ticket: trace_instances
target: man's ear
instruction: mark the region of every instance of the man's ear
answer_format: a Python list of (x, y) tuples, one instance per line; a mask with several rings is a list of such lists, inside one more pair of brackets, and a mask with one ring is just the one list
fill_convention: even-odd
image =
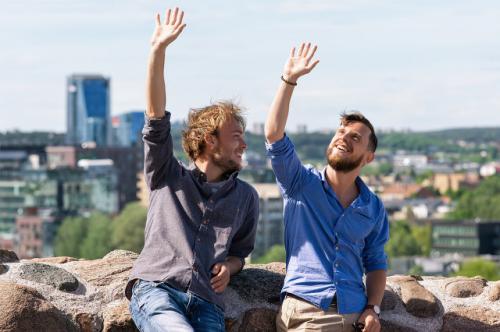
[(208, 133), (206, 133), (204, 137), (205, 143), (209, 150), (211, 150), (215, 147), (217, 143), (217, 139), (215, 135)]
[(369, 150), (368, 155), (366, 159), (366, 164), (367, 164), (371, 163), (374, 159), (375, 157), (375, 153), (371, 151), (370, 152)]

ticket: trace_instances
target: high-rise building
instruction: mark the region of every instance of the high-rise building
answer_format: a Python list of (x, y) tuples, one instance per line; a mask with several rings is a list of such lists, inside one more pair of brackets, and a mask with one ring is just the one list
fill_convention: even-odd
[(67, 143), (72, 145), (93, 142), (98, 146), (105, 146), (109, 145), (111, 137), (110, 114), (110, 79), (99, 75), (87, 75), (73, 74), (67, 78)]
[(127, 147), (137, 146), (141, 144), (141, 134), (144, 124), (144, 111), (135, 111), (117, 115), (112, 117), (113, 135), (113, 141), (114, 145), (118, 146)]

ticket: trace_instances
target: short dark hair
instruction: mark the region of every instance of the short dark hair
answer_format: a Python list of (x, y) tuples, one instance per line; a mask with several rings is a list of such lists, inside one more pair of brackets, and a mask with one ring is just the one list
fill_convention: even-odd
[(354, 122), (361, 122), (369, 128), (371, 132), (369, 139), (369, 144), (368, 148), (373, 152), (375, 152), (377, 148), (378, 144), (378, 139), (375, 132), (374, 128), (370, 121), (361, 113), (357, 111), (353, 111), (349, 112), (343, 112), (340, 117), (340, 125), (345, 126)]

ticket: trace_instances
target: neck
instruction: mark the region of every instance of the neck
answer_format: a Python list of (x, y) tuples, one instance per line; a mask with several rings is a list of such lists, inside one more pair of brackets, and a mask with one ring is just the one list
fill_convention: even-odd
[(345, 208), (351, 204), (357, 196), (359, 192), (358, 188), (355, 182), (360, 173), (360, 167), (354, 170), (349, 172), (343, 172), (337, 171), (328, 164), (326, 171), (326, 177), (329, 184), (332, 188), (336, 194), (341, 203)]
[(199, 156), (201, 157), (197, 158), (194, 162), (198, 169), (202, 171), (206, 175), (207, 179), (207, 182), (215, 182), (219, 181), (222, 177), (224, 171), (217, 166), (212, 163), (209, 158)]

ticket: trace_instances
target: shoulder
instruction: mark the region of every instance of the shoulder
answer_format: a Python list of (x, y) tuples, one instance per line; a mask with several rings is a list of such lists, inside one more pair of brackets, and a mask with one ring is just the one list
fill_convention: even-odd
[(237, 178), (235, 181), (236, 181), (236, 185), (238, 189), (237, 192), (238, 195), (243, 195), (243, 197), (245, 197), (259, 201), (258, 200), (258, 194), (256, 189), (251, 185), (245, 181)]

